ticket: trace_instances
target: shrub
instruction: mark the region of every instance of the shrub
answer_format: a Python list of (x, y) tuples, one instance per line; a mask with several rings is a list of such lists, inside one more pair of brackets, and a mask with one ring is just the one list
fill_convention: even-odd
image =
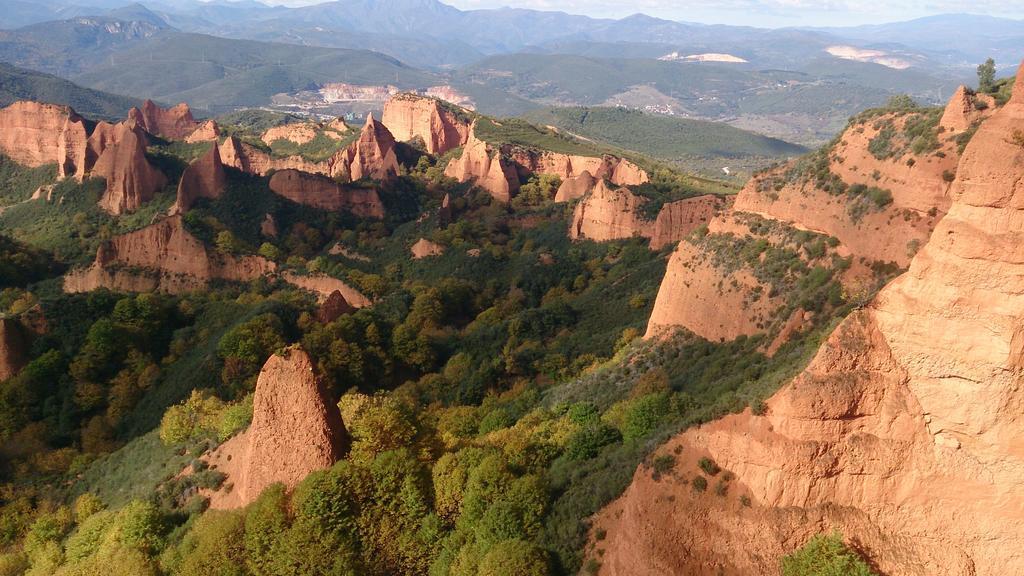
[(568, 458), (572, 460), (584, 460), (596, 457), (603, 447), (619, 441), (622, 437), (618, 430), (602, 422), (595, 422), (574, 433), (568, 440), (565, 451)]
[(710, 476), (714, 476), (718, 474), (721, 469), (714, 461), (707, 457), (702, 457), (698, 463), (699, 468), (703, 471)]
[(692, 480), (691, 484), (693, 489), (698, 492), (702, 492), (706, 491), (708, 483), (706, 478), (702, 476), (698, 475)]
[(801, 548), (787, 556), (783, 557), (781, 563), (783, 576), (871, 576), (875, 575), (857, 553), (849, 549), (844, 543), (842, 537), (839, 533), (833, 533), (829, 535), (820, 534), (813, 537)]
[(652, 394), (639, 398), (631, 403), (626, 412), (624, 420), (623, 436), (625, 440), (635, 440), (646, 437), (656, 429), (668, 413), (670, 404), (668, 395), (664, 393)]
[(550, 574), (548, 558), (545, 552), (533, 544), (520, 540), (505, 540), (494, 545), (487, 553), (479, 563), (478, 576), (546, 576)]

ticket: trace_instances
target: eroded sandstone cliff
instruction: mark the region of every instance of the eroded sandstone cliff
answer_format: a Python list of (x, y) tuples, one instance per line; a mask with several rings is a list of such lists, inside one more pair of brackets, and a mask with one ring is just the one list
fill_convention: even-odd
[(147, 132), (154, 135), (173, 140), (184, 140), (195, 132), (201, 125), (193, 118), (189, 105), (181, 103), (169, 109), (163, 109), (147, 98), (141, 108), (133, 108), (129, 111), (128, 120), (135, 123)]
[(470, 130), (470, 113), (436, 99), (409, 94), (399, 94), (391, 98), (385, 103), (382, 120), (397, 140), (408, 141), (418, 138), (423, 140), (427, 153), (439, 155), (463, 145), (468, 141)]
[(253, 421), (245, 432), (236, 436), (205, 457), (212, 467), (228, 475), (224, 484), (232, 488), (211, 493), (211, 508), (227, 509), (245, 506), (255, 500), (263, 490), (272, 484), (281, 483), (288, 489), (293, 488), (312, 472), (330, 467), (346, 453), (350, 442), (337, 405), (330, 399), (316, 374), (310, 356), (300, 348), (292, 348), (270, 358), (263, 367), (257, 381), (253, 405)]
[(333, 211), (346, 211), (363, 218), (383, 218), (385, 214), (383, 204), (375, 188), (366, 188), (343, 185), (329, 178), (296, 170), (280, 170), (272, 176), (269, 185), (271, 190), (281, 196), (300, 204)]
[[(817, 532), (838, 529), (873, 561), (882, 573), (892, 576), (986, 576), (1024, 571), (1024, 457), (1017, 432), (1022, 415), (1021, 378), (1024, 259), (1018, 248), (1024, 240), (1024, 150), (1016, 137), (1024, 126), (1024, 69), (1022, 65), (1012, 99), (983, 123), (961, 158), (948, 213), (904, 274), (881, 291), (870, 305), (850, 316), (830, 337), (804, 372), (769, 400), (765, 415), (737, 414), (682, 433), (661, 450), (683, 456), (680, 474), (655, 480), (647, 468), (638, 469), (631, 487), (597, 522), (606, 530), (602, 574), (775, 574), (779, 558)], [(698, 494), (681, 481), (695, 476), (693, 461), (704, 454), (737, 476), (726, 498)], [(749, 508), (737, 500), (744, 495), (751, 499)]]
[(395, 139), (386, 126), (374, 119), (372, 115), (368, 115), (367, 120), (358, 139), (346, 148), (337, 153), (330, 161), (331, 175), (354, 181), (366, 178), (377, 180), (387, 180), (396, 175), (399, 167), (395, 149)]
[(209, 151), (189, 165), (183, 172), (178, 186), (176, 202), (172, 209), (172, 213), (181, 212), (187, 212), (199, 198), (215, 199), (220, 197), (226, 185), (226, 177), (218, 146), (213, 145)]
[(257, 256), (232, 256), (213, 252), (185, 229), (181, 215), (168, 217), (140, 230), (119, 236), (101, 246), (94, 261), (89, 267), (72, 270), (64, 276), (64, 290), (68, 292), (85, 292), (104, 287), (116, 291), (135, 292), (158, 291), (172, 293), (182, 293), (202, 288), (211, 280), (249, 281), (275, 271), (274, 263)]

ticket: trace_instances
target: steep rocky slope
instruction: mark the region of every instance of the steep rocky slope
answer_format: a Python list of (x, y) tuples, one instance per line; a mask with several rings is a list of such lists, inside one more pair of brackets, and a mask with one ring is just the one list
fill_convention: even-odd
[(212, 467), (226, 474), (225, 489), (211, 494), (211, 508), (226, 509), (245, 506), (257, 498), (264, 489), (274, 483), (282, 483), (290, 490), (311, 472), (330, 467), (346, 453), (349, 441), (338, 407), (327, 395), (315, 373), (311, 358), (300, 348), (294, 348), (272, 356), (263, 367), (257, 380), (253, 405), (253, 421), (246, 431), (236, 436), (205, 457)]
[(275, 158), (268, 153), (242, 141), (234, 135), (226, 137), (218, 146), (221, 159), (224, 165), (231, 167), (250, 174), (264, 175), (274, 170), (281, 170), (294, 169), (309, 173), (329, 174), (329, 166), (325, 163), (316, 163), (295, 155), (282, 158)]
[(145, 134), (133, 121), (113, 125), (101, 122), (93, 126), (90, 134), (85, 120), (69, 108), (31, 102), (18, 102), (0, 111), (0, 150), (17, 162), (28, 166), (57, 165), (59, 178), (74, 177), (81, 180), (87, 177), (101, 177), (106, 179), (107, 187), (99, 202), (100, 207), (115, 215), (136, 210), (167, 183), (161, 172), (150, 164), (145, 155), (147, 142)]
[[(814, 232), (826, 238), (831, 252), (847, 261), (831, 266), (851, 294), (863, 290), (880, 269), (906, 267), (948, 209), (962, 145), (971, 137), (978, 121), (991, 112), (964, 111), (965, 90), (953, 97), (945, 111), (913, 108), (869, 111), (855, 118), (835, 143), (813, 154), (755, 176), (737, 196), (733, 208), (717, 216), (708, 227), (711, 238), (683, 240), (671, 259), (648, 326), (648, 335), (662, 334), (680, 326), (707, 338), (717, 340), (758, 333), (781, 325), (781, 302), (769, 305), (762, 299), (757, 305), (736, 309), (724, 305), (708, 309), (691, 305), (695, 301), (706, 303), (734, 299), (749, 290), (773, 291), (765, 282), (732, 281), (731, 274), (751, 280), (751, 266), (723, 267), (721, 258), (707, 258), (706, 246), (725, 242), (746, 242), (743, 237), (752, 237), (775, 246), (778, 240), (764, 235), (762, 225), (751, 231), (745, 222), (752, 216), (798, 231)], [(964, 116), (963, 123), (950, 120)]]
[(331, 211), (346, 211), (360, 217), (369, 218), (383, 218), (385, 213), (383, 204), (375, 188), (359, 188), (346, 186), (324, 176), (289, 169), (275, 172), (269, 182), (270, 189), (277, 194), (297, 203)]
[(114, 131), (112, 143), (103, 150), (92, 169), (92, 175), (106, 179), (106, 190), (99, 202), (100, 207), (113, 214), (117, 215), (135, 211), (144, 203), (150, 200), (167, 182), (166, 177), (149, 163), (146, 157), (146, 138), (139, 128), (132, 127), (128, 122), (117, 125)]
[(368, 115), (367, 120), (358, 139), (345, 149), (339, 152), (330, 160), (332, 176), (344, 178), (353, 181), (368, 178), (379, 180), (387, 180), (398, 173), (398, 162), (395, 150), (395, 138), (384, 124), (375, 120), (372, 115)]
[(193, 118), (189, 105), (181, 103), (169, 109), (163, 109), (150, 100), (146, 100), (140, 108), (133, 108), (129, 111), (128, 120), (137, 124), (147, 132), (154, 135), (173, 140), (184, 140), (199, 128), (200, 124)]
[(471, 117), (468, 112), (436, 99), (409, 94), (400, 94), (391, 98), (385, 103), (382, 120), (398, 141), (409, 141), (419, 137), (424, 143), (426, 151), (430, 154), (440, 155), (465, 144), (469, 138)]
[(213, 252), (185, 229), (181, 215), (169, 217), (140, 230), (116, 237), (100, 247), (95, 260), (89, 267), (70, 271), (64, 277), (64, 290), (68, 292), (84, 292), (102, 288), (118, 291), (137, 292), (155, 291), (178, 293), (199, 289), (212, 279), (248, 281), (273, 272), (275, 268), (274, 263), (255, 256), (236, 257)]
[(640, 208), (647, 200), (622, 187), (612, 189), (600, 178), (591, 192), (576, 205), (568, 235), (574, 240), (583, 238), (599, 241), (627, 238), (649, 234), (647, 223), (640, 215)]
[[(1015, 573), (1024, 568), (1024, 503), (1020, 497), (1023, 460), (1017, 430), (1021, 418), (1020, 377), (1024, 305), (1020, 283), (1024, 268), (1018, 249), (1024, 237), (1020, 208), (1024, 203), (1024, 149), (1018, 139), (1024, 124), (1024, 69), (1022, 65), (1011, 101), (987, 118), (966, 148), (953, 187), (948, 212), (905, 273), (889, 285), (864, 309), (847, 318), (822, 347), (806, 370), (769, 400), (764, 415), (737, 414), (680, 434), (660, 451), (679, 456), (678, 473), (655, 480), (647, 467), (638, 468), (631, 488), (597, 520), (608, 534), (602, 543), (602, 574), (732, 574), (775, 573), (779, 557), (819, 531), (839, 529), (886, 574), (976, 576)], [(736, 476), (726, 497), (698, 493), (682, 482), (694, 478), (696, 458), (706, 455)], [(739, 502), (741, 495), (750, 498), (750, 507)]]
[(475, 131), (471, 131), (460, 156), (450, 161), (445, 169), (445, 175), (456, 179), (461, 182), (474, 181), (477, 185), (491, 193), (493, 197), (501, 201), (509, 201), (519, 187), (519, 182), (514, 169), (502, 156), (498, 150), (476, 137)]
[(179, 183), (175, 205), (172, 208), (172, 213), (188, 211), (198, 198), (217, 199), (224, 190), (226, 183), (226, 177), (218, 146), (213, 145), (209, 151), (189, 165), (183, 172)]

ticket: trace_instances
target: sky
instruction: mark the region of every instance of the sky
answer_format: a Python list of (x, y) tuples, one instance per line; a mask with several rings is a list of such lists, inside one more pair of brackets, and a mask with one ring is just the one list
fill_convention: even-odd
[[(554, 10), (597, 17), (619, 18), (639, 12), (661, 18), (682, 21), (770, 27), (799, 26), (845, 26), (900, 21), (936, 14), (969, 12), (979, 14), (1024, 19), (1024, 0), (974, 0), (970, 2), (957, 0), (647, 0), (440, 0), (461, 9), (490, 8), (509, 6), (542, 10)], [(306, 5), (317, 3), (324, 0), (264, 0), (274, 4)]]

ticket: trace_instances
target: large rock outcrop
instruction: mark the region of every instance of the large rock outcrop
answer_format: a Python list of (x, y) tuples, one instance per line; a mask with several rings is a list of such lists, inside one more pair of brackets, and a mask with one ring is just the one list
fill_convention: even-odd
[(146, 136), (128, 124), (123, 123), (116, 126), (112, 144), (106, 147), (97, 159), (92, 169), (92, 175), (106, 179), (106, 190), (99, 202), (100, 207), (108, 212), (117, 215), (137, 210), (142, 204), (148, 201), (167, 184), (166, 177), (149, 163), (146, 157)]
[(128, 118), (129, 122), (134, 122), (148, 133), (168, 139), (177, 140), (184, 140), (193, 134), (200, 126), (193, 116), (187, 104), (181, 103), (169, 109), (163, 109), (150, 100), (146, 100), (141, 108), (133, 108), (129, 111)]
[(571, 201), (583, 197), (593, 189), (597, 182), (589, 171), (585, 170), (578, 175), (563, 179), (555, 195), (554, 202), (559, 203)]
[[(959, 169), (961, 132), (941, 125), (934, 111), (912, 109), (903, 111), (866, 114), (850, 125), (831, 147), (752, 178), (736, 198), (732, 210), (723, 211), (708, 225), (713, 233), (736, 233), (737, 237), (751, 236), (748, 231), (737, 231), (737, 222), (749, 214), (797, 230), (813, 232), (834, 238), (836, 255), (850, 260), (851, 268), (843, 276), (844, 287), (855, 293), (871, 280), (872, 270), (888, 267), (906, 268), (916, 253), (930, 238), (952, 202), (951, 185)], [(781, 302), (765, 303), (737, 309), (722, 305), (702, 310), (690, 305), (694, 302), (714, 302), (725, 296), (723, 285), (737, 286), (730, 278), (733, 272), (717, 265), (699, 249), (682, 242), (670, 260), (648, 327), (648, 336), (659, 335), (678, 327), (687, 329), (707, 338), (729, 340), (779, 326), (766, 306), (778, 306)], [(936, 144), (916, 151), (909, 134), (919, 133), (925, 141), (930, 130)], [(946, 109), (959, 108), (965, 93), (958, 93)]]
[(266, 152), (240, 140), (234, 136), (230, 136), (218, 145), (222, 164), (250, 174), (264, 175), (271, 171), (292, 169), (315, 174), (330, 174), (330, 165), (326, 162), (312, 162), (296, 155), (283, 158), (274, 157)]
[(302, 275), (288, 271), (283, 274), (283, 279), (290, 284), (316, 294), (319, 302), (324, 302), (335, 292), (340, 292), (346, 301), (355, 308), (362, 308), (371, 305), (372, 301), (358, 290), (339, 279), (322, 274)]
[(35, 167), (53, 163), (58, 165), (59, 177), (68, 177), (84, 169), (87, 132), (84, 120), (69, 107), (25, 101), (20, 101), (0, 110), (0, 151), (19, 164)]
[(628, 160), (608, 155), (599, 157), (572, 155), (517, 146), (505, 145), (502, 150), (518, 168), (521, 177), (527, 177), (532, 174), (549, 174), (559, 176), (563, 181), (577, 177), (587, 172), (597, 179), (606, 179), (619, 186), (638, 186), (649, 181), (649, 177), (645, 171)]
[(220, 126), (213, 120), (207, 120), (198, 126), (185, 140), (188, 143), (217, 142), (220, 137)]
[(367, 119), (358, 139), (331, 159), (331, 175), (354, 181), (366, 178), (377, 180), (388, 180), (397, 174), (399, 166), (395, 150), (395, 139), (386, 126), (374, 119), (372, 115), (368, 115)]
[(417, 138), (422, 139), (429, 154), (439, 155), (463, 145), (468, 141), (470, 130), (470, 114), (463, 110), (457, 110), (437, 99), (408, 94), (399, 94), (391, 98), (385, 103), (382, 120), (397, 140), (408, 141)]
[(307, 353), (299, 348), (293, 348), (270, 357), (263, 367), (257, 380), (253, 404), (253, 420), (248, 429), (227, 442), (205, 457), (211, 466), (227, 475), (225, 485), (231, 485), (230, 491), (222, 490), (211, 494), (211, 507), (219, 510), (242, 507), (252, 502), (271, 484), (281, 483), (291, 490), (312, 472), (328, 468), (346, 454), (350, 441), (338, 408), (315, 373), (313, 363)]
[(704, 195), (665, 204), (658, 213), (651, 236), (650, 247), (654, 250), (658, 250), (666, 246), (679, 241), (688, 236), (697, 229), (707, 225), (714, 216), (729, 204), (724, 198), (713, 195)]
[(273, 192), (297, 203), (331, 211), (346, 211), (360, 217), (369, 218), (383, 218), (385, 214), (383, 204), (375, 188), (363, 188), (343, 185), (329, 178), (319, 175), (310, 174), (296, 170), (284, 170), (273, 173), (269, 185)]
[(965, 86), (961, 85), (949, 101), (939, 122), (940, 126), (954, 132), (962, 132), (968, 129), (975, 123), (990, 115), (996, 107), (996, 102), (991, 95), (976, 93)]
[(199, 198), (215, 199), (220, 197), (226, 185), (226, 176), (220, 155), (218, 146), (214, 145), (209, 151), (189, 165), (183, 172), (178, 186), (176, 203), (172, 208), (172, 213), (187, 212)]
[(16, 319), (0, 317), (0, 383), (16, 375), (28, 363), (28, 338), (25, 331)]
[(519, 188), (519, 181), (515, 168), (505, 160), (499, 151), (476, 137), (475, 130), (471, 130), (469, 137), (463, 148), (462, 154), (449, 162), (445, 169), (445, 175), (461, 182), (474, 181), (477, 185), (486, 190), (496, 199), (507, 203)]
[(219, 254), (209, 249), (185, 229), (181, 214), (165, 218), (145, 228), (116, 237), (100, 247), (94, 261), (89, 267), (72, 270), (64, 276), (64, 290), (68, 292), (86, 292), (101, 288), (125, 292), (160, 291), (170, 293), (181, 293), (201, 289), (211, 280), (217, 279), (246, 282), (275, 271), (274, 263), (257, 256), (234, 256)]
[[(1018, 248), (1024, 241), (1024, 148), (1014, 142), (1024, 123), (1024, 69), (1022, 65), (1011, 101), (984, 122), (965, 151), (952, 192), (953, 202), (929, 241), (913, 260), (908, 271), (880, 292), (872, 304), (848, 317), (821, 348), (806, 370), (769, 400), (764, 416), (744, 412), (677, 435), (664, 449), (692, 459), (705, 454), (737, 476), (729, 497), (699, 496), (675, 478), (655, 483), (648, 470), (638, 469), (633, 485), (597, 522), (609, 532), (604, 544), (603, 574), (755, 574), (776, 572), (779, 556), (801, 545), (812, 533), (838, 529), (871, 559), (882, 573), (892, 576), (991, 576), (1024, 571), (1024, 452), (1020, 451), (1019, 428), (1024, 412), (1021, 389), (1024, 307), (1024, 261)], [(750, 509), (736, 502), (741, 493), (752, 499)]]
[(625, 188), (612, 188), (606, 185), (604, 180), (599, 180), (591, 192), (575, 207), (572, 221), (570, 225), (569, 235), (573, 240), (584, 239), (603, 241), (630, 238), (636, 236), (646, 236), (651, 223), (644, 219), (641, 213), (641, 207), (648, 200), (634, 194)]

